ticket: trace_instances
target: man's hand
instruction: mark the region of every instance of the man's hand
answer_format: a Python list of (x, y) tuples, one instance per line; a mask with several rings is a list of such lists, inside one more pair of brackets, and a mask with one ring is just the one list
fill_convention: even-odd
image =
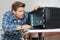
[(26, 24), (24, 25), (22, 25), (22, 29), (27, 29), (31, 28), (31, 26)]
[(21, 27), (23, 26), (19, 26), (18, 25), (17, 30), (21, 30)]
[(31, 26), (26, 24), (25, 25), (19, 26), (18, 25), (17, 30), (26, 29), (32, 28), (31, 27)]
[(37, 9), (41, 7), (39, 5), (35, 5), (34, 8), (34, 10), (39, 10)]

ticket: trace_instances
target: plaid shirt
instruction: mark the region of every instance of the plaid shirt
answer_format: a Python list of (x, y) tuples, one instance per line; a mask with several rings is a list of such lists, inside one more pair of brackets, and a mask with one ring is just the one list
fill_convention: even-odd
[(12, 11), (10, 11), (6, 12), (3, 16), (5, 16), (3, 18), (2, 25), (3, 31), (11, 31), (16, 30), (16, 29), (18, 25), (22, 25), (26, 23), (28, 16), (28, 12), (26, 12), (24, 13), (24, 17), (22, 19), (18, 20), (16, 18)]
[(21, 37), (21, 30), (17, 31), (19, 30), (16, 30), (16, 29), (18, 25), (22, 25), (26, 24), (26, 22), (28, 18), (28, 12), (26, 12), (24, 13), (24, 17), (22, 19), (18, 20), (16, 18), (12, 11), (10, 11), (6, 12), (3, 16), (4, 16), (3, 18), (2, 27), (4, 32), (5, 30), (5, 32), (2, 37), (4, 38), (1, 40), (22, 40), (20, 39)]

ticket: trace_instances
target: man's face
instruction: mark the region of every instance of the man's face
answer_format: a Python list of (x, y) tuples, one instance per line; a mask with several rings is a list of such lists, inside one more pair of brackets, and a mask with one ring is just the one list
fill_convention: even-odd
[(16, 18), (22, 19), (24, 15), (24, 7), (20, 7), (18, 8), (16, 9), (18, 10), (14, 11), (14, 16), (15, 14)]

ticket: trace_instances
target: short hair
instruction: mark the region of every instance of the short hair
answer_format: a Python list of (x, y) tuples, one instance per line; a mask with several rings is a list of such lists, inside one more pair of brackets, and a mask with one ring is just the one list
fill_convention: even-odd
[(15, 11), (17, 11), (17, 8), (20, 7), (25, 7), (25, 3), (24, 3), (17, 1), (13, 3), (11, 9)]

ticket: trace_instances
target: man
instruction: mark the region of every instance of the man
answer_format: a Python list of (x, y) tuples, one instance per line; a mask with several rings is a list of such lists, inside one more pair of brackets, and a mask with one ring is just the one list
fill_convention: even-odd
[(4, 15), (2, 25), (3, 31), (5, 32), (3, 38), (3, 40), (20, 40), (20, 38), (21, 34), (20, 36), (21, 31), (19, 30), (23, 29), (27, 29), (31, 28), (30, 25), (26, 24), (26, 22), (28, 18), (28, 12), (27, 12), (24, 10), (25, 6), (25, 4), (21, 2), (17, 1), (13, 3), (11, 9), (11, 11), (6, 12)]

